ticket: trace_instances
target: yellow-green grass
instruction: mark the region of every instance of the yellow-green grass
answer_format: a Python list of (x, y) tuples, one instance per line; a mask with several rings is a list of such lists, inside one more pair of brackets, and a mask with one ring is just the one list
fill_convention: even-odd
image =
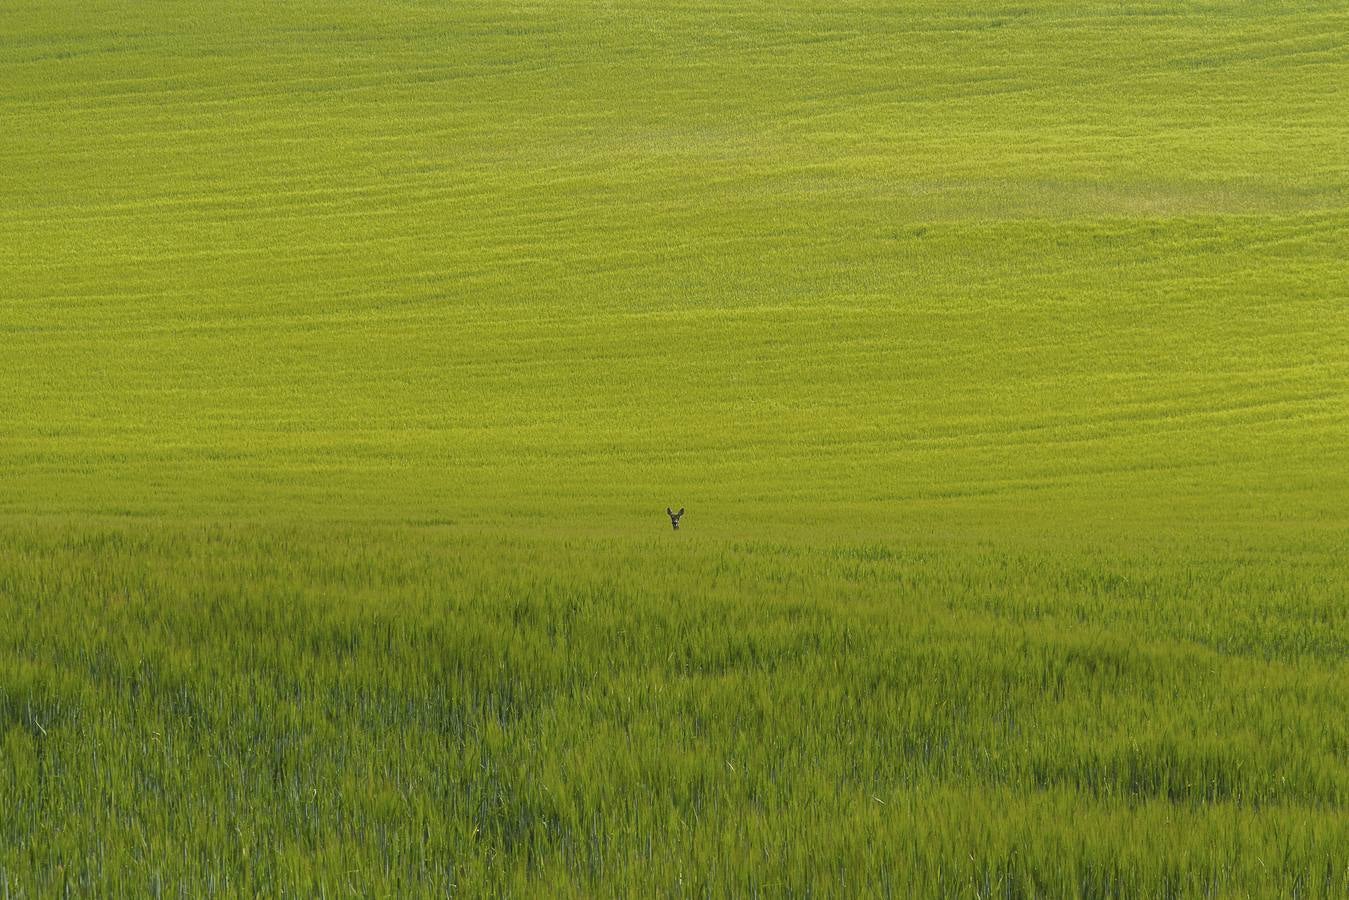
[[(1332, 3), (543, 3), (7, 3), (0, 18), (0, 894), (401, 894), (1343, 896), (1349, 889), (1349, 10)], [(662, 510), (689, 508), (677, 534)]]

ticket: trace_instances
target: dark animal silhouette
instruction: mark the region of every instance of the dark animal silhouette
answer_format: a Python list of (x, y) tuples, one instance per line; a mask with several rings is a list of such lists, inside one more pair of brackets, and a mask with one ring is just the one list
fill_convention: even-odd
[(681, 508), (678, 512), (674, 512), (667, 506), (667, 515), (670, 517), (673, 529), (678, 531), (680, 519), (685, 514), (685, 509), (681, 507)]

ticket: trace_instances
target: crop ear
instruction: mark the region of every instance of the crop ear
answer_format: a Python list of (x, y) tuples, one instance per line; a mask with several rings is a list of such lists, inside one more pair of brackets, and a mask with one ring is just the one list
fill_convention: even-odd
[(674, 514), (670, 507), (667, 507), (667, 515), (671, 516), (675, 515)]
[(679, 516), (682, 516), (684, 514), (685, 510), (682, 506), (678, 513)]

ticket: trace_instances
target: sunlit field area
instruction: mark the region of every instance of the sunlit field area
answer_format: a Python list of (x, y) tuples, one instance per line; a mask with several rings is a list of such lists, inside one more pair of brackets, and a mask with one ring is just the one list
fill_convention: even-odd
[(705, 0), (701, 2), (151, 3), (20, 0), (0, 5), (0, 896), (1285, 897), (1349, 897), (1349, 10), (1342, 3)]

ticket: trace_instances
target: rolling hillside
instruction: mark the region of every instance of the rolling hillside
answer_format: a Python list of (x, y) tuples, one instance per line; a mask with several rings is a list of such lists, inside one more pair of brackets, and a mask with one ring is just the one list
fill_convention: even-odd
[[(518, 895), (1343, 896), (1349, 889), (1349, 283), (1349, 14), (1338, 3), (842, 2), (76, 3), (19, 2), (0, 8), (0, 615), (0, 895), (99, 894)], [(677, 534), (662, 511), (689, 508)]]

